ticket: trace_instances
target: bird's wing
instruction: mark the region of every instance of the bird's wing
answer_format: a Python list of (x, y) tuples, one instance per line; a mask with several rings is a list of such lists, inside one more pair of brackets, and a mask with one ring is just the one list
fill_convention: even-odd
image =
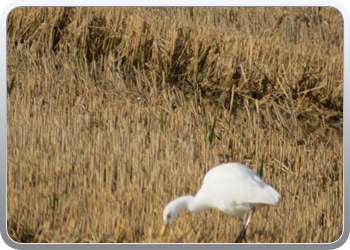
[(227, 164), (214, 168), (208, 172), (204, 179), (201, 190), (203, 194), (205, 193), (212, 201), (217, 203), (224, 202), (230, 202), (255, 204), (278, 205), (280, 195), (272, 188), (268, 185), (251, 170), (243, 165), (235, 163), (230, 164)]

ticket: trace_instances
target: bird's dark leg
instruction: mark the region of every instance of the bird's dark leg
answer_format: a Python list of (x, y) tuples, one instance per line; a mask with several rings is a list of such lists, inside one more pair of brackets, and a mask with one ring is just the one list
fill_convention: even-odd
[(243, 221), (242, 217), (241, 216), (239, 217), (241, 224), (241, 228), (239, 236), (238, 235), (235, 241), (235, 243), (240, 243), (242, 240), (243, 239), (246, 243), (245, 234), (246, 229), (244, 224)]
[(255, 207), (252, 205), (250, 205), (251, 208), (251, 212), (247, 220), (246, 225), (243, 224), (243, 221), (241, 217), (240, 216), (241, 226), (241, 230), (239, 234), (234, 242), (235, 243), (242, 243), (242, 239), (243, 240), (246, 242), (247, 242), (246, 239), (246, 231), (248, 227), (250, 221), (254, 212), (255, 212)]

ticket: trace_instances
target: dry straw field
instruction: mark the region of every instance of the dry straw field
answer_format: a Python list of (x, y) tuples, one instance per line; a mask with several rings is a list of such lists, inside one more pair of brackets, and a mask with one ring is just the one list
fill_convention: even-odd
[(343, 18), (334, 8), (260, 8), (16, 8), (9, 14), (7, 25), (7, 85), (7, 220), (9, 237), (18, 242), (67, 242), (216, 243), (233, 242), (240, 229), (239, 220), (215, 209), (197, 213), (183, 212), (174, 223), (165, 237), (159, 238), (164, 205), (178, 196), (197, 193), (206, 172), (218, 164), (232, 161), (246, 164), (280, 193), (283, 199), (279, 207), (264, 208), (255, 213), (247, 233), (255, 242), (334, 242), (341, 236), (343, 228), (343, 147), (342, 137), (343, 103)]

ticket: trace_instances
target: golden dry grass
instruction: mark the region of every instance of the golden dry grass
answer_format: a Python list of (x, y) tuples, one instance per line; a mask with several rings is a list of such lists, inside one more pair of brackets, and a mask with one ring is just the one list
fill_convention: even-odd
[[(331, 8), (50, 8), (16, 8), (8, 17), (8, 44), (7, 153), (8, 233), (14, 241), (25, 242), (232, 242), (239, 231), (239, 221), (217, 210), (209, 210), (197, 213), (182, 212), (165, 238), (158, 238), (164, 205), (178, 196), (196, 193), (206, 172), (220, 163), (235, 161), (245, 164), (258, 173), (262, 158), (264, 163), (262, 178), (282, 195), (283, 199), (279, 208), (264, 208), (255, 214), (247, 232), (256, 242), (333, 242), (341, 236), (343, 227), (343, 162), (342, 129), (331, 127), (332, 123), (341, 124), (343, 115), (343, 31), (341, 14)], [(213, 119), (217, 119), (212, 144), (209, 138)]]

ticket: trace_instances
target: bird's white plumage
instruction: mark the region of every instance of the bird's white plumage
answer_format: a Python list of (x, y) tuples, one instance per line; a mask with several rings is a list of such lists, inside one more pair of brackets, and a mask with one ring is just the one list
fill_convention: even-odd
[(201, 188), (196, 195), (195, 199), (209, 207), (219, 209), (224, 212), (228, 213), (235, 216), (240, 216), (249, 211), (251, 207), (248, 205), (254, 205), (257, 209), (263, 205), (268, 205), (277, 206), (281, 198), (279, 194), (270, 186), (268, 185), (250, 169), (243, 165), (238, 163), (228, 163), (216, 167), (207, 172), (206, 174)]
[[(252, 211), (251, 216), (254, 211), (262, 206), (277, 206), (282, 198), (278, 192), (268, 185), (250, 169), (243, 165), (238, 163), (228, 163), (213, 168), (205, 175), (201, 189), (197, 193), (194, 197), (190, 195), (179, 197), (168, 204), (165, 208), (163, 214), (165, 225), (162, 230), (161, 234), (164, 235), (167, 226), (170, 225), (182, 210), (186, 209), (192, 212), (197, 212), (211, 208), (216, 208), (231, 215), (240, 217), (247, 212)], [(250, 218), (249, 217), (246, 227), (248, 226)], [(242, 235), (245, 235), (245, 228)]]

